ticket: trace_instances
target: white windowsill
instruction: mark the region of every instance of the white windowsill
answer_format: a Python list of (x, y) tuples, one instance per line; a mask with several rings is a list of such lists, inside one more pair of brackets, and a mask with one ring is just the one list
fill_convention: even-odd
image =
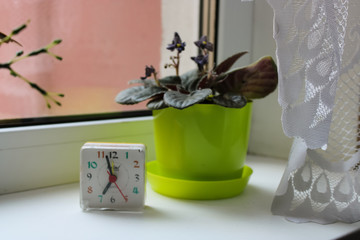
[(234, 198), (221, 200), (204, 201), (180, 200), (166, 197), (153, 192), (149, 184), (147, 190), (146, 208), (143, 213), (137, 214), (106, 211), (83, 212), (79, 205), (79, 184), (72, 184), (4, 195), (0, 195), (0, 233), (1, 239), (128, 239), (219, 239), (318, 239), (332, 239), (352, 231), (360, 227), (360, 222), (352, 224), (339, 223), (327, 225), (321, 225), (313, 223), (297, 224), (286, 221), (283, 217), (271, 215), (270, 209), (273, 197), (285, 167), (286, 161), (262, 157), (248, 156), (247, 163), (254, 171), (248, 186), (242, 194)]
[(136, 118), (128, 118), (109, 120), (91, 121), (44, 125), (38, 126), (20, 127), (0, 129), (0, 194), (15, 192), (38, 188), (71, 183), (79, 181), (79, 167), (80, 149), (83, 144), (89, 141), (102, 142), (119, 142), (142, 143), (148, 146), (147, 156), (152, 160), (155, 158), (155, 154), (153, 144), (153, 134), (152, 117), (140, 117)]

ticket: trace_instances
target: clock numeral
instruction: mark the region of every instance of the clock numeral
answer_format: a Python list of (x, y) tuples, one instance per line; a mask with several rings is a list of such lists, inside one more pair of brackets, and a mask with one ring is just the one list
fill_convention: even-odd
[(138, 194), (139, 192), (138, 188), (136, 187), (133, 188), (133, 193)]
[(90, 195), (93, 191), (93, 190), (91, 186), (89, 186), (87, 191)]
[[(113, 152), (109, 152), (109, 158), (112, 159), (118, 159), (117, 152), (115, 151), (111, 151)], [(100, 159), (104, 159), (105, 157), (105, 151), (97, 151), (97, 157)]]
[(139, 174), (135, 174), (135, 181), (138, 182), (139, 182), (140, 178), (140, 175)]
[(113, 197), (111, 197), (110, 200), (111, 203), (114, 203), (115, 202), (115, 198)]
[(126, 151), (126, 159), (128, 159), (129, 155), (128, 151), (127, 153)]
[(118, 152), (114, 151), (109, 153), (109, 157), (112, 159), (118, 159), (117, 153)]
[(94, 162), (90, 162), (89, 160), (88, 164), (88, 168), (92, 168), (95, 169), (97, 168), (97, 163), (93, 161)]
[(92, 174), (91, 173), (87, 173), (87, 176), (90, 181), (92, 177)]
[(134, 168), (140, 168), (139, 161), (135, 160), (134, 163)]
[(98, 151), (97, 154), (98, 154), (98, 158), (105, 158), (105, 152), (103, 151)]
[(100, 203), (102, 203), (103, 197), (103, 195), (98, 195), (98, 196), (100, 199)]

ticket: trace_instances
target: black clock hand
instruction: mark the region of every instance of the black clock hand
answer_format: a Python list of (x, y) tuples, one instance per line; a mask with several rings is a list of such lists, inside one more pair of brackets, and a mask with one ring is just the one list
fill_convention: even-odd
[(106, 158), (108, 169), (111, 175), (114, 175), (112, 171), (111, 164), (110, 166), (110, 161), (108, 155), (106, 155)]
[(113, 182), (109, 182), (106, 186), (102, 193), (104, 195), (105, 195), (112, 183)]
[(115, 183), (116, 186), (118, 187), (116, 183), (117, 177), (115, 176), (117, 175), (112, 175), (108, 170), (107, 172), (109, 176), (109, 181), (104, 190), (103, 191), (103, 195), (105, 195), (112, 183)]
[[(108, 155), (106, 155), (106, 158), (108, 170), (110, 176), (111, 176), (113, 175), (112, 170), (110, 163), (110, 161)], [(105, 195), (111, 185), (112, 182), (110, 180), (104, 189), (102, 194)]]

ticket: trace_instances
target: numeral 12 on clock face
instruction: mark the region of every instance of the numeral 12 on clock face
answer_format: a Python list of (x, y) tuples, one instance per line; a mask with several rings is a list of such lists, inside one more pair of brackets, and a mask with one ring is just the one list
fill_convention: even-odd
[(80, 158), (80, 205), (85, 210), (90, 210), (95, 209), (104, 210), (108, 209), (117, 210), (138, 211), (143, 209), (145, 198), (145, 146), (141, 144), (105, 143), (88, 142), (81, 147)]

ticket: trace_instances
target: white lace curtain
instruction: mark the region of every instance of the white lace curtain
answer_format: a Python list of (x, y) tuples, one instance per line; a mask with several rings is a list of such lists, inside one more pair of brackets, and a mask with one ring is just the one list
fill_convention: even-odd
[(360, 133), (360, 50), (360, 1), (356, 0), (267, 0), (274, 10), (274, 35), (277, 45), (277, 52), (279, 76), (279, 102), (283, 109), (282, 121), (284, 131), (287, 136), (294, 137), (294, 142), (289, 158), (289, 162), (275, 196), (272, 207), (272, 212), (277, 215), (282, 215), (293, 221), (300, 222), (312, 221), (322, 223), (330, 223), (338, 221), (347, 222), (360, 221)]

